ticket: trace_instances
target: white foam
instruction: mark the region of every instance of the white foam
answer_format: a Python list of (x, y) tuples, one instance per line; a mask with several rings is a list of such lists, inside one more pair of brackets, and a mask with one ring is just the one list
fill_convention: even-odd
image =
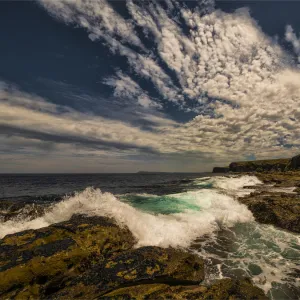
[(297, 188), (295, 187), (274, 187), (269, 190), (272, 192), (284, 193), (291, 194), (297, 194), (294, 190)]
[[(253, 277), (254, 282), (266, 291), (270, 290), (273, 282), (284, 283), (291, 269), (297, 269), (297, 263), (285, 258), (283, 253), (290, 249), (298, 253), (300, 249), (293, 247), (293, 244), (298, 245), (300, 236), (282, 231), (271, 226), (256, 224), (250, 211), (236, 200), (237, 196), (241, 195), (245, 186), (254, 186), (262, 184), (255, 176), (244, 176), (242, 177), (214, 177), (207, 180), (213, 184), (214, 189), (204, 189), (169, 195), (168, 201), (173, 198), (184, 203), (191, 204), (182, 207), (192, 207), (181, 212), (167, 215), (147, 213), (137, 209), (121, 201), (111, 193), (103, 193), (97, 189), (89, 188), (52, 206), (44, 215), (33, 220), (12, 220), (5, 222), (0, 222), (0, 238), (8, 234), (28, 229), (36, 229), (70, 219), (73, 214), (80, 213), (91, 215), (113, 217), (120, 226), (127, 226), (137, 241), (136, 247), (151, 245), (165, 247), (188, 247), (198, 238), (205, 235), (198, 253), (205, 258), (214, 258), (222, 262), (217, 265), (216, 275), (208, 273), (207, 278), (222, 278), (227, 276), (223, 274), (222, 264), (228, 265), (232, 264), (234, 268), (238, 267), (247, 271), (249, 263), (258, 263), (263, 273)], [(215, 240), (217, 236), (216, 231), (220, 228), (231, 228), (230, 230), (235, 237), (232, 243), (239, 246), (227, 252), (225, 246), (226, 258), (223, 263), (224, 256), (214, 253), (214, 247), (221, 241)], [(159, 197), (155, 195), (141, 194), (151, 201), (151, 197)], [(250, 191), (246, 188), (245, 193)], [(295, 284), (300, 284), (298, 280)]]
[(123, 226), (127, 226), (137, 240), (137, 246), (152, 245), (164, 247), (172, 246), (175, 247), (188, 247), (196, 238), (205, 234), (209, 234), (216, 230), (221, 226), (231, 226), (238, 222), (246, 222), (253, 221), (253, 217), (250, 211), (243, 205), (234, 200), (232, 197), (222, 194), (214, 190), (205, 190), (195, 191), (171, 195), (173, 197), (199, 206), (199, 211), (187, 210), (183, 212), (170, 215), (155, 215), (140, 211), (129, 205), (120, 201), (113, 195), (109, 193), (103, 193), (98, 189), (87, 188), (85, 191), (56, 204), (43, 216), (33, 220), (9, 221), (0, 224), (0, 231), (1, 237), (9, 234), (28, 229), (35, 229), (39, 228), (70, 219), (73, 214), (82, 213), (89, 215), (95, 215), (111, 217), (115, 219), (117, 223)]
[(244, 187), (255, 187), (255, 186), (263, 184), (257, 177), (248, 175), (243, 175), (245, 176), (235, 177), (213, 177), (211, 180), (215, 188), (225, 191), (228, 194), (234, 195), (240, 197), (247, 195), (254, 191), (256, 189), (244, 189)]

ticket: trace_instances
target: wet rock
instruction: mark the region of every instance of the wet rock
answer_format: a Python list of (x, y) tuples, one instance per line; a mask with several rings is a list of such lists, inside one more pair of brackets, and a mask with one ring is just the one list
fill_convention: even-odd
[(79, 297), (83, 288), (88, 291), (93, 290), (91, 297), (98, 297), (114, 289), (130, 285), (160, 283), (166, 283), (174, 285), (183, 284), (199, 284), (204, 278), (204, 265), (203, 261), (199, 256), (172, 249), (164, 249), (156, 247), (144, 247), (142, 248), (130, 250), (115, 256), (96, 265), (79, 277), (70, 282), (66, 288), (59, 292), (56, 296), (60, 299), (66, 295), (69, 297)]
[(128, 229), (118, 227), (113, 220), (102, 217), (89, 217), (76, 215), (68, 221), (36, 230), (29, 230), (15, 234), (9, 235), (0, 240), (0, 299), (71, 299), (75, 298), (84, 299), (106, 298), (111, 299), (212, 299), (266, 299), (262, 291), (247, 280), (234, 280), (230, 279), (222, 280), (209, 287), (199, 285), (204, 280), (204, 264), (202, 259), (194, 254), (170, 248), (166, 249), (155, 247), (134, 248), (135, 241)]
[(19, 219), (25, 217), (23, 218), (27, 218), (27, 220), (31, 220), (42, 215), (45, 211), (49, 205), (50, 204), (39, 204), (31, 202), (18, 202), (7, 200), (3, 200), (3, 198), (0, 202), (0, 220), (1, 222), (5, 222), (9, 220)]
[(300, 233), (300, 200), (298, 194), (279, 193), (261, 192), (259, 193), (253, 193), (243, 198), (239, 199), (239, 201), (247, 205), (253, 214), (256, 220), (261, 223), (267, 224), (271, 224), (284, 229), (298, 233)]
[(122, 288), (106, 294), (100, 298), (107, 299), (179, 299), (177, 300), (186, 299), (201, 299), (224, 300), (252, 299), (263, 300), (268, 299), (265, 295), (262, 290), (252, 285), (251, 281), (246, 279), (242, 280), (224, 279), (209, 287), (193, 285), (194, 286), (174, 286), (163, 284), (156, 284), (140, 285)]
[(13, 296), (23, 292), (32, 293), (41, 293), (41, 289), (44, 283), (49, 284), (58, 278), (62, 281), (82, 273), (82, 268), (89, 267), (95, 263), (106, 259), (112, 255), (132, 248), (134, 244), (134, 239), (128, 230), (119, 228), (112, 220), (106, 218), (94, 217), (75, 216), (69, 221), (65, 222), (37, 230), (30, 230), (12, 235), (8, 235), (0, 241), (0, 298), (8, 295)]
[(276, 186), (277, 187), (300, 187), (300, 172), (298, 171), (290, 171), (286, 172), (277, 172), (267, 173), (269, 172), (261, 173), (255, 173), (255, 177), (256, 175), (260, 180), (266, 184), (272, 184)]

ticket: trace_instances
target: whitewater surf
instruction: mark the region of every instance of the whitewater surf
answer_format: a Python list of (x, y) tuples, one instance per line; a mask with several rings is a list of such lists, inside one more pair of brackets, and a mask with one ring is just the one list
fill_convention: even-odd
[(34, 218), (21, 214), (17, 217), (0, 223), (0, 237), (24, 230), (44, 227), (70, 219), (75, 214), (81, 214), (103, 216), (112, 218), (121, 226), (127, 226), (132, 233), (136, 240), (136, 247), (149, 246), (171, 247), (180, 248), (194, 252), (203, 257), (206, 263), (207, 281), (228, 277), (248, 276), (273, 299), (280, 299), (280, 295), (294, 295), (299, 289), (299, 279), (296, 274), (300, 271), (299, 262), (300, 254), (299, 235), (283, 231), (270, 226), (257, 223), (248, 208), (239, 202), (237, 198), (250, 193), (262, 184), (255, 176), (245, 176), (239, 177), (205, 177), (196, 179), (191, 183), (187, 183), (185, 192), (163, 195), (139, 193), (130, 193), (117, 195), (92, 188), (88, 188), (46, 208), (43, 214)]

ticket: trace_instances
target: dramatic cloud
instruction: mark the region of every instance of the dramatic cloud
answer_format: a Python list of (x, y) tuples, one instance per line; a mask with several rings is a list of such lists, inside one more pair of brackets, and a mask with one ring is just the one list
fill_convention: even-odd
[(40, 139), (50, 140), (54, 142), (93, 145), (96, 147), (102, 145), (114, 148), (127, 149), (139, 148), (148, 151), (153, 152), (157, 143), (157, 138), (153, 133), (140, 130), (136, 127), (134, 127), (122, 122), (84, 114), (59, 106), (51, 104), (27, 94), (23, 94), (18, 91), (5, 89), (0, 92), (0, 125), (1, 131), (8, 134), (19, 133)]
[[(251, 18), (248, 9), (243, 8), (229, 14), (219, 10), (212, 10), (213, 2), (207, 1), (205, 8), (201, 7), (191, 10), (174, 1), (165, 1), (166, 6), (156, 2), (145, 5), (141, 2), (129, 0), (126, 3), (130, 19), (126, 19), (116, 12), (110, 4), (105, 1), (64, 0), (60, 1), (41, 0), (40, 2), (52, 15), (61, 20), (87, 29), (91, 40), (102, 40), (114, 54), (124, 56), (130, 68), (127, 72), (116, 71), (115, 75), (102, 79), (103, 83), (113, 88), (114, 98), (126, 101), (147, 110), (143, 118), (155, 123), (147, 129), (124, 122), (83, 114), (77, 111), (52, 105), (42, 99), (2, 88), (0, 108), (0, 126), (7, 131), (14, 131), (29, 137), (47, 141), (80, 145), (101, 151), (105, 148), (127, 151), (127, 155), (140, 155), (147, 152), (157, 156), (188, 157), (192, 160), (197, 158), (222, 161), (226, 160), (241, 159), (253, 154), (258, 158), (289, 156), (300, 151), (300, 72), (291, 64), (287, 53), (271, 38), (264, 33), (255, 20)], [(198, 114), (194, 119), (184, 124), (172, 122), (162, 114), (166, 104), (172, 104), (183, 113), (193, 112)], [(286, 30), (286, 40), (292, 43), (295, 53), (300, 56), (300, 42), (290, 25)], [(134, 78), (141, 78), (154, 87), (160, 96), (153, 96), (150, 89), (145, 91)], [(141, 40), (154, 42), (152, 49), (146, 49)]]
[(136, 100), (139, 105), (146, 108), (152, 107), (155, 108), (162, 108), (161, 104), (157, 103), (155, 100), (150, 98), (146, 92), (142, 90), (142, 89), (132, 78), (127, 75), (125, 75), (121, 72), (117, 72), (117, 76), (104, 79), (103, 83), (114, 88), (114, 97), (126, 98), (130, 100)]
[(124, 41), (139, 47), (143, 49), (144, 47), (140, 40), (135, 33), (131, 22), (125, 20), (116, 12), (113, 9), (106, 0), (100, 0), (96, 1), (92, 0), (67, 0), (63, 1), (41, 0), (40, 3), (56, 17), (63, 20), (68, 23), (72, 23), (80, 26), (88, 30), (90, 38), (93, 40), (100, 38), (106, 39), (112, 37), (120, 38)]

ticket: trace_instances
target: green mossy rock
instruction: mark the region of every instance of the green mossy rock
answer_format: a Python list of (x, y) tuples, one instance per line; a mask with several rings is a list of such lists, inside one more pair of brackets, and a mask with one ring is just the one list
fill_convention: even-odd
[(300, 233), (300, 199), (298, 194), (279, 193), (277, 192), (272, 193), (268, 192), (255, 192), (247, 196), (238, 200), (246, 205), (251, 211), (258, 222), (266, 224), (271, 224), (276, 226), (293, 232)]
[(102, 217), (90, 217), (75, 215), (68, 221), (37, 230), (30, 230), (6, 236), (0, 242), (0, 299), (93, 299), (97, 298), (110, 299), (234, 299), (267, 299), (259, 288), (253, 286), (250, 281), (245, 280), (239, 281), (228, 279), (220, 281), (210, 287), (200, 286), (204, 278), (204, 262), (199, 256), (172, 248), (166, 249), (155, 247), (134, 248), (135, 241), (128, 229), (118, 227), (113, 220)]
[(269, 172), (261, 173), (255, 173), (255, 177), (256, 176), (263, 182), (267, 184), (273, 184), (277, 187), (300, 187), (300, 171), (288, 171), (284, 172), (273, 172), (267, 173)]
[(123, 286), (139, 284), (140, 282), (147, 283), (159, 283), (180, 284), (197, 284), (204, 280), (204, 264), (202, 259), (198, 256), (181, 251), (172, 249), (164, 249), (156, 247), (145, 247), (137, 249), (133, 249), (112, 257), (105, 261), (94, 266), (83, 275), (75, 279), (64, 289), (58, 294), (59, 298), (68, 295), (67, 297), (78, 297), (77, 291), (82, 291), (82, 287), (94, 287), (98, 291), (93, 296), (100, 296), (109, 291)]
[(5, 297), (7, 292), (11, 297), (20, 293), (33, 293), (33, 297), (39, 295), (42, 286), (51, 285), (51, 281), (64, 281), (82, 273), (82, 270), (87, 268), (94, 264), (104, 260), (115, 254), (132, 248), (134, 244), (134, 239), (129, 230), (120, 228), (110, 219), (98, 217), (73, 216), (72, 220), (36, 230), (30, 230), (4, 237), (0, 242), (0, 297)]
[(264, 300), (268, 299), (265, 295), (262, 290), (252, 285), (251, 281), (246, 279), (242, 280), (223, 279), (218, 281), (217, 283), (209, 287), (199, 285), (185, 286), (173, 286), (165, 284), (154, 284), (140, 285), (122, 288), (106, 294), (100, 299), (134, 299), (138, 300), (147, 299), (172, 299), (176, 300), (189, 299), (232, 300)]

